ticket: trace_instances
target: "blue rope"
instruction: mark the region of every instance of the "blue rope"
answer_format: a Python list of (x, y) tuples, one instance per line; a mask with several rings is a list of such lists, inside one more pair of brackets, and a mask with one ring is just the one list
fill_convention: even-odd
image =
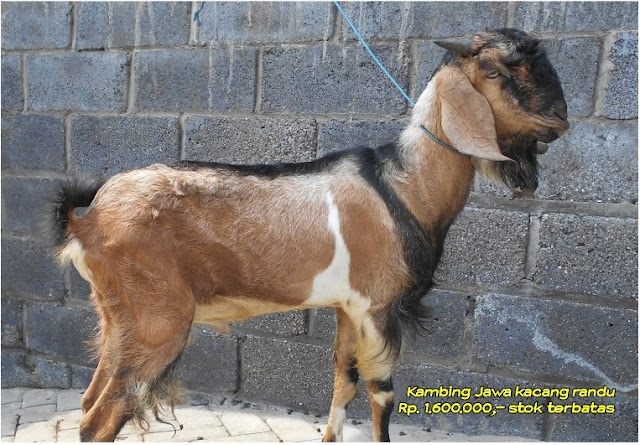
[(378, 66), (400, 92), (412, 108), (415, 104), (393, 77), (382, 64), (375, 55), (359, 32), (346, 13), (341, 7), (338, 2), (335, 0), (333, 2), (336, 6), (351, 28), (366, 50)]
[(197, 24), (198, 26), (202, 26), (202, 24), (199, 15), (203, 8), (204, 8), (205, 3), (204, 0), (201, 4), (200, 8), (195, 12), (194, 16), (194, 20)]

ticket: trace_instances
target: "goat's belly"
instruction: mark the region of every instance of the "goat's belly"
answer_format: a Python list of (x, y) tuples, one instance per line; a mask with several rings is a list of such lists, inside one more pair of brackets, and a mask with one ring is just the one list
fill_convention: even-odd
[(283, 304), (261, 299), (238, 296), (231, 297), (227, 296), (215, 296), (209, 304), (197, 305), (194, 317), (194, 322), (213, 325), (219, 331), (226, 332), (226, 326), (228, 322), (245, 320), (245, 319), (265, 314), (288, 311), (296, 309), (306, 308), (308, 306), (293, 305)]

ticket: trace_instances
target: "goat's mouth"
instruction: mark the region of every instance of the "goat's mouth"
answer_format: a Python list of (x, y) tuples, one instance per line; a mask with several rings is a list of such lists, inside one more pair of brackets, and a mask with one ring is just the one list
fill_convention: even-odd
[(536, 154), (540, 155), (545, 154), (548, 150), (548, 143), (541, 141), (537, 141), (536, 146)]
[(557, 139), (569, 129), (570, 125), (565, 116), (554, 113), (550, 114), (542, 114), (534, 118), (534, 122), (539, 126), (539, 130), (535, 134), (536, 139), (544, 143), (549, 143), (554, 141)]

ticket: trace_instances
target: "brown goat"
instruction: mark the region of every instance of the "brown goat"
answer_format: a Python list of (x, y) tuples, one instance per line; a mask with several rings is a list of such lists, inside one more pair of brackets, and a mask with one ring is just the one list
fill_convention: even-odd
[[(157, 412), (158, 402), (172, 397), (171, 371), (186, 343), (192, 322), (207, 323), (223, 330), (228, 322), (268, 313), (316, 307), (335, 307), (338, 321), (334, 355), (335, 371), (334, 394), (324, 441), (341, 440), (347, 405), (354, 397), (359, 374), (365, 379), (372, 411), (374, 440), (389, 440), (388, 427), (394, 396), (390, 375), (400, 360), (403, 332), (421, 326), (425, 313), (420, 301), (430, 288), (448, 228), (465, 204), (475, 171), (504, 182), (516, 191), (533, 191), (537, 186), (536, 154), (568, 128), (566, 106), (559, 80), (538, 41), (517, 30), (505, 29), (475, 35), (472, 39), (435, 42), (449, 50), (413, 110), (412, 119), (396, 144), (338, 152), (308, 163), (246, 166), (189, 163), (175, 168), (157, 165), (118, 174), (99, 187), (70, 183), (63, 185), (55, 205), (55, 236), (61, 262), (71, 261), (92, 287), (92, 300), (100, 316), (100, 361), (82, 402), (81, 440), (110, 442), (129, 419), (143, 416), (147, 407)], [(92, 205), (83, 217), (74, 216), (73, 208)]]

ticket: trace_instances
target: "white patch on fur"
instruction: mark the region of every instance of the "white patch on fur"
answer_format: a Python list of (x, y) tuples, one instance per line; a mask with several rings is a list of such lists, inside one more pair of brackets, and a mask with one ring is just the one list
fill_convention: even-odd
[(343, 408), (336, 408), (335, 413), (334, 420), (334, 424), (332, 425), (333, 429), (336, 439), (336, 441), (341, 442), (343, 441), (343, 427), (346, 420), (346, 410)]
[(92, 273), (85, 263), (85, 252), (83, 247), (79, 240), (73, 238), (62, 250), (59, 256), (60, 260), (63, 264), (67, 263), (71, 260), (81, 277), (91, 284), (92, 282)]
[(338, 209), (330, 192), (327, 192), (326, 199), (328, 207), (328, 229), (333, 235), (335, 239), (335, 245), (334, 256), (329, 266), (314, 278), (311, 296), (304, 302), (303, 306), (333, 306), (340, 305), (348, 315), (358, 330), (363, 330), (364, 334), (356, 346), (356, 352), (363, 377), (370, 380), (375, 379), (383, 380), (387, 378), (393, 365), (389, 356), (379, 356), (384, 347), (383, 337), (378, 331), (369, 312), (371, 305), (370, 299), (350, 287), (349, 277), (350, 255), (340, 230), (340, 221)]
[(394, 391), (384, 392), (380, 391), (382, 392), (372, 393), (370, 394), (375, 403), (381, 406), (384, 406), (392, 400), (394, 396)]
[(329, 417), (327, 426), (327, 430), (331, 429), (331, 431), (335, 437), (336, 442), (343, 442), (343, 427), (346, 420), (346, 409), (342, 407), (332, 407)]
[(419, 97), (412, 112), (411, 122), (402, 132), (400, 138), (400, 145), (404, 148), (406, 152), (411, 152), (420, 142), (426, 136), (420, 126), (423, 125), (431, 131), (433, 131), (432, 125), (433, 125), (431, 113), (434, 111), (434, 105), (437, 99), (437, 93), (435, 77), (430, 81), (425, 89)]
[(370, 300), (352, 288), (349, 281), (350, 267), (350, 254), (340, 230), (340, 215), (331, 193), (327, 191), (326, 198), (328, 209), (328, 228), (335, 238), (334, 256), (329, 266), (314, 278), (311, 296), (304, 302), (304, 306), (331, 306), (340, 305), (348, 314), (355, 326), (363, 326), (370, 339), (379, 337), (371, 319), (367, 313), (371, 305)]
[(328, 209), (328, 228), (335, 238), (335, 246), (333, 259), (327, 268), (321, 272), (314, 278), (311, 296), (304, 303), (315, 306), (328, 306), (338, 304), (345, 306), (350, 299), (363, 300), (362, 296), (356, 291), (351, 288), (349, 280), (350, 255), (343, 237), (340, 230), (340, 221), (338, 208), (335, 203), (331, 193), (327, 191), (326, 198)]

